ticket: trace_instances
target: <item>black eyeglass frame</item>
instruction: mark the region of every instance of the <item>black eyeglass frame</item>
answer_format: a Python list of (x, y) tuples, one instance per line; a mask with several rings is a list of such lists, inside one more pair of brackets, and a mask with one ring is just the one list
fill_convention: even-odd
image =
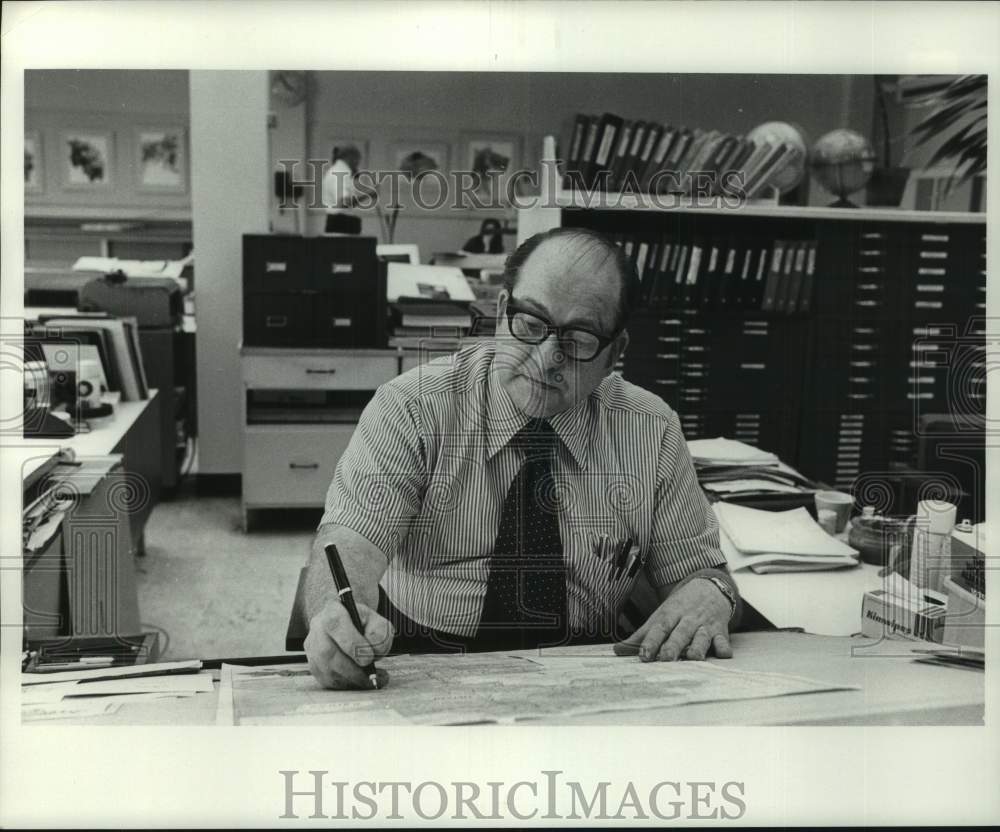
[[(555, 325), (545, 317), (534, 310), (518, 304), (512, 296), (508, 296), (505, 311), (510, 332), (518, 340), (529, 345), (538, 345), (544, 342), (550, 335), (555, 334), (558, 341), (564, 345), (567, 341), (563, 334), (573, 331), (581, 332), (596, 338), (599, 346), (594, 355), (589, 358), (581, 358), (574, 356), (566, 356), (572, 360), (587, 363), (596, 360), (621, 333), (625, 327), (620, 327), (609, 337), (582, 327), (574, 326), (559, 327)], [(514, 330), (513, 321), (514, 315), (519, 313), (529, 315), (544, 324), (546, 329), (542, 337), (536, 340), (529, 340), (516, 334)]]

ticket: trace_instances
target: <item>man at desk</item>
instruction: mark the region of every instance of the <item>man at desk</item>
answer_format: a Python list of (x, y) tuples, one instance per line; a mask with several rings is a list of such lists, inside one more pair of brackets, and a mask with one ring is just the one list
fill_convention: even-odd
[[(557, 228), (529, 239), (508, 259), (504, 292), (500, 293), (496, 341), (420, 366), (382, 386), (365, 410), (335, 473), (309, 564), (305, 602), (310, 627), (305, 648), (313, 675), (326, 687), (369, 686), (361, 667), (391, 651), (511, 649), (617, 638), (616, 620), (641, 571), (658, 596), (659, 606), (633, 634), (614, 649), (649, 661), (732, 656), (727, 630), (740, 600), (721, 553), (715, 516), (699, 488), (676, 413), (658, 397), (623, 380), (612, 368), (628, 343), (625, 324), (638, 287), (636, 271), (621, 249), (593, 231)], [(323, 552), (330, 542), (339, 547), (366, 630), (359, 635), (339, 600)]]

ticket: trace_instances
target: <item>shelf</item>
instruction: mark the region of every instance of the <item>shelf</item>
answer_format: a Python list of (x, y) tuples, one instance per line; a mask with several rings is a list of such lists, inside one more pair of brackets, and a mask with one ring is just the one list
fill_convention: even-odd
[(657, 195), (570, 191), (560, 190), (555, 193), (554, 206), (540, 206), (564, 209), (669, 212), (720, 214), (738, 213), (742, 216), (752, 216), (800, 219), (945, 223), (986, 223), (986, 213), (903, 210), (898, 208), (866, 208), (848, 209), (817, 206), (795, 206), (781, 205), (768, 201), (753, 201), (736, 206), (726, 204), (720, 196), (696, 202), (691, 198), (677, 195)]

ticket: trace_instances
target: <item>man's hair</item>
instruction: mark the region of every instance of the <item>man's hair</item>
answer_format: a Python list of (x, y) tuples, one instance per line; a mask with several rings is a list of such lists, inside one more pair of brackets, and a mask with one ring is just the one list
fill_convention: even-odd
[(583, 228), (561, 227), (534, 235), (521, 244), (507, 259), (503, 279), (508, 294), (512, 294), (524, 264), (535, 250), (548, 240), (561, 239), (577, 247), (579, 257), (593, 258), (596, 269), (604, 268), (610, 261), (619, 280), (619, 297), (614, 329), (619, 330), (624, 327), (637, 301), (639, 289), (639, 279), (634, 265), (621, 248), (599, 232)]

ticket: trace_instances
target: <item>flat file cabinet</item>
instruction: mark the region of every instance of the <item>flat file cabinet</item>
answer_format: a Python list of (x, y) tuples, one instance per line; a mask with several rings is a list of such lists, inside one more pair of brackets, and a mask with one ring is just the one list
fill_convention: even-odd
[(378, 387), (401, 373), (401, 353), (396, 350), (360, 349), (339, 350), (255, 347), (241, 348), (241, 368), (244, 391), (242, 420), (243, 438), (242, 493), (243, 529), (249, 530), (253, 511), (268, 509), (322, 507), (337, 464), (352, 435), (362, 411)]

